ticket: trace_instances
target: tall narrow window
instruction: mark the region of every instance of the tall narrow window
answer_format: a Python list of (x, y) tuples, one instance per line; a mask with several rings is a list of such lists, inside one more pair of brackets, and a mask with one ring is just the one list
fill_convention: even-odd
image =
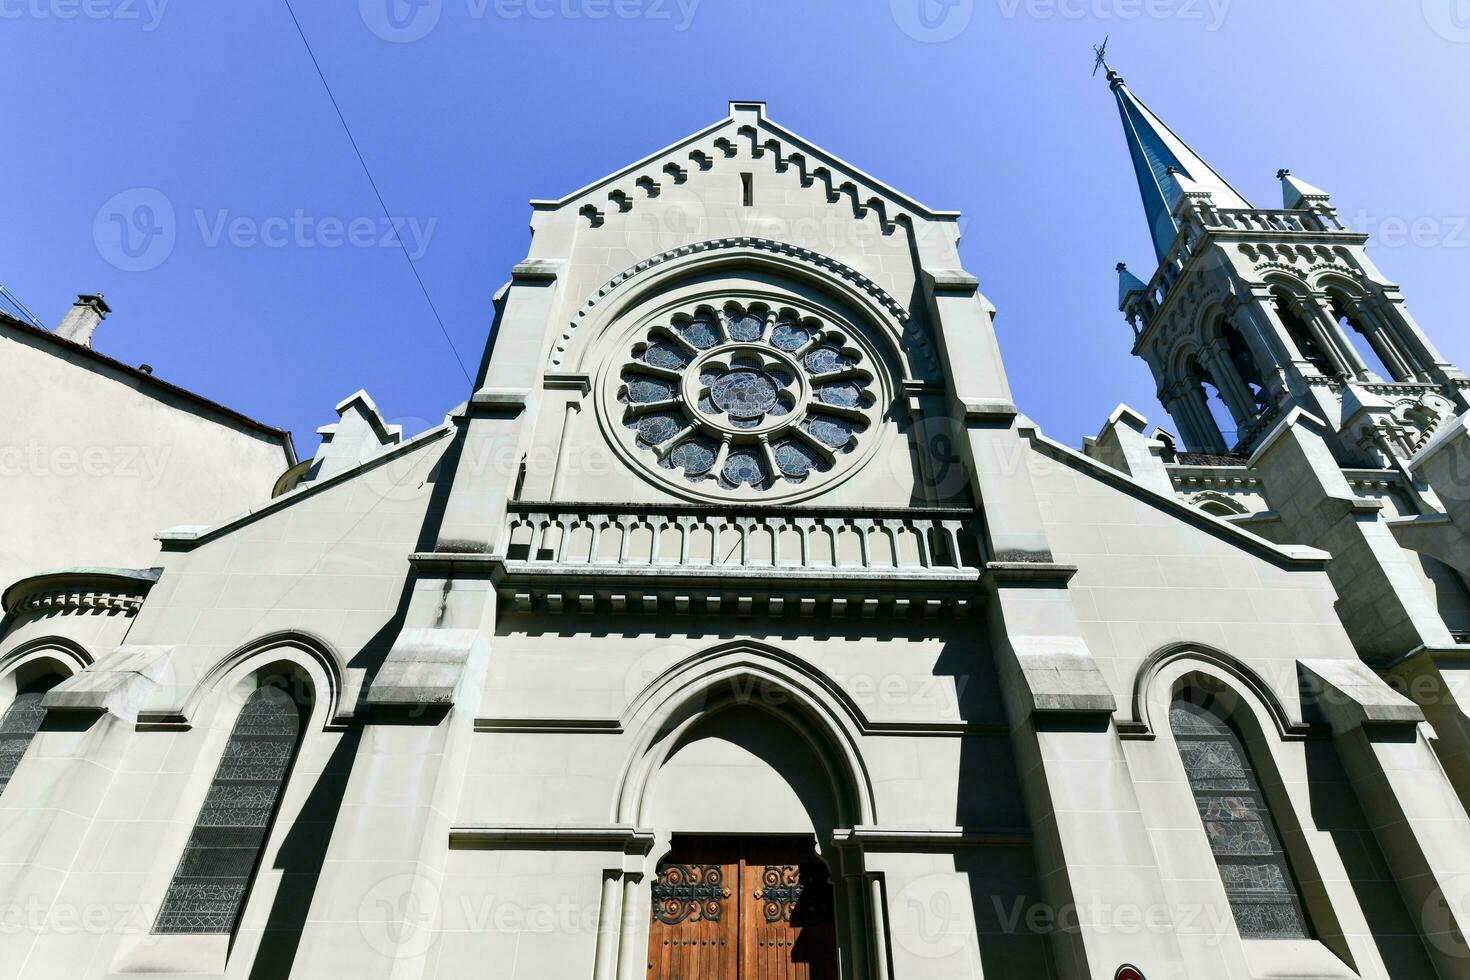
[(1170, 713), (1171, 726), (1240, 935), (1246, 939), (1310, 939), (1310, 930), (1280, 836), (1240, 737), (1213, 705), (1203, 705), (1181, 698), (1174, 701)]
[(753, 207), (754, 201), (753, 173), (741, 173), (743, 207)]
[(0, 718), (0, 793), (3, 793), (31, 742), (43, 723), (46, 713), (42, 703), (45, 693), (58, 682), (58, 678), (50, 677), (44, 680), (25, 686), (16, 696), (9, 707)]
[(272, 682), (257, 689), (247, 699), (236, 722), (182, 858), (170, 884), (153, 930), (154, 934), (233, 934), (279, 805), (301, 737), (304, 710), (282, 684)]

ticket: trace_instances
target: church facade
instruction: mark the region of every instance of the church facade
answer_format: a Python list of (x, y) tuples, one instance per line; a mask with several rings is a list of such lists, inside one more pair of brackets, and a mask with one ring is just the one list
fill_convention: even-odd
[(6, 594), (0, 650), (0, 973), (8, 977), (260, 977), (911, 980), (954, 978), (1470, 977), (1470, 687), (1470, 546), (1470, 380), (1441, 357), (1323, 193), (1286, 173), (1283, 209), (1253, 208), (1111, 74), (1161, 265), (1147, 284), (1122, 268), (1121, 305), (1175, 422), (1164, 432), (1122, 406), (1080, 452), (1051, 440), (1013, 403), (987, 299), (958, 258), (958, 214), (933, 210), (771, 121), (762, 103), (736, 102), (716, 124), (562, 199), (533, 202), (532, 248), (494, 298), (494, 327), (472, 389), (439, 426), (405, 439), (363, 392), (342, 402), (312, 465), (236, 519), (163, 530), (150, 587), (127, 601), (46, 601), (83, 584), (63, 573)]

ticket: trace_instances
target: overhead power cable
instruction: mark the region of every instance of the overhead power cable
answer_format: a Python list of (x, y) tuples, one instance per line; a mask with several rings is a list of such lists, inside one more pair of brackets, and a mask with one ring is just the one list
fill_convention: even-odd
[[(283, 0), (303, 44), (327, 95), (386, 219), (392, 228), (394, 219), (385, 202), (384, 198), (346, 119), (296, 14), (290, 0)], [(408, 251), (400, 235), (395, 232), (394, 237), (442, 334), (467, 382), (473, 383), (465, 363), (444, 324), (412, 256)]]

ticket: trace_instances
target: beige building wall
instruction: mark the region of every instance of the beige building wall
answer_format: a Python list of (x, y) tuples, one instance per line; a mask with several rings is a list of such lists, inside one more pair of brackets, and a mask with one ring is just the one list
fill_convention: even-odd
[(0, 359), (5, 383), (0, 384), (0, 416), (5, 430), (0, 445), (0, 581), (4, 588), (27, 576), (72, 566), (144, 568), (159, 564), (155, 532), (178, 525), (214, 523), (270, 498), (275, 482), (295, 461), (288, 434), (253, 422), (103, 356), (82, 345), (6, 319), (0, 326)]

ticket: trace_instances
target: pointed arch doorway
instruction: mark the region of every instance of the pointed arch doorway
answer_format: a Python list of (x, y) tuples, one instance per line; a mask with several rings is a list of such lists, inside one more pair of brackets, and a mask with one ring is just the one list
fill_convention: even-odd
[[(877, 824), (871, 788), (849, 707), (831, 695), (831, 687), (803, 662), (760, 644), (742, 641), (694, 656), (666, 673), (640, 695), (628, 727), (642, 730), (622, 776), (614, 814), (620, 824), (648, 829), (654, 839), (636, 879), (624, 879), (614, 973), (610, 943), (604, 944), (597, 980), (656, 978), (699, 980), (886, 980), (887, 932), (879, 879), (867, 873), (861, 849), (846, 846), (851, 827)], [(671, 865), (716, 866), (724, 931), (706, 925), (655, 938), (669, 923), (657, 922), (652, 893)], [(832, 908), (833, 925), (814, 926), (821, 913), (792, 902), (790, 922), (765, 922), (766, 868), (802, 886), (803, 901)], [(719, 948), (723, 938), (726, 959), (706, 964), (684, 953)], [(687, 897), (715, 897), (711, 889), (684, 892)], [(675, 885), (692, 884), (692, 869)], [(715, 945), (691, 945), (712, 938)]]
[(646, 980), (838, 980), (839, 970), (834, 894), (827, 868), (814, 854), (814, 840), (797, 837), (730, 837), (698, 836), (675, 839), (674, 847), (659, 865), (652, 891)]

